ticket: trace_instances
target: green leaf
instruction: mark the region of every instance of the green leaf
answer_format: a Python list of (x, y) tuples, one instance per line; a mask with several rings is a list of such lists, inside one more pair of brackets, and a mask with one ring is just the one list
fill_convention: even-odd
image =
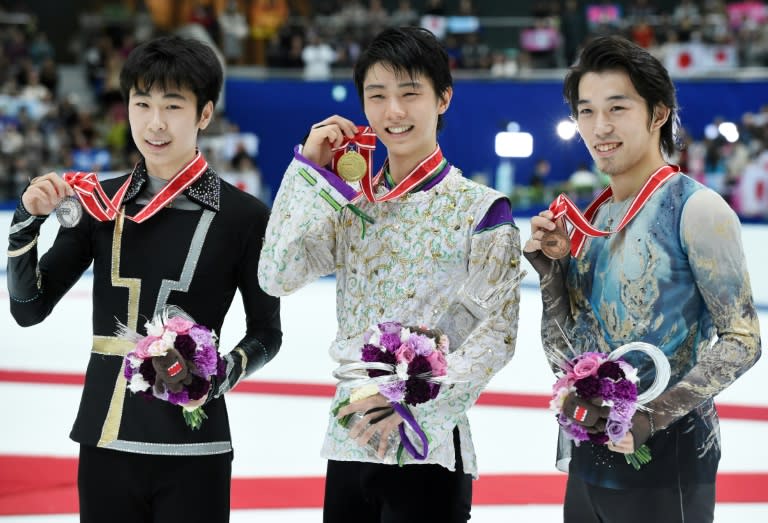
[[(348, 398), (341, 401), (332, 408), (332, 413), (335, 418), (338, 414), (339, 410), (350, 403), (349, 398)], [(350, 420), (354, 413), (352, 413), (337, 419), (337, 423), (344, 428), (347, 428)]]

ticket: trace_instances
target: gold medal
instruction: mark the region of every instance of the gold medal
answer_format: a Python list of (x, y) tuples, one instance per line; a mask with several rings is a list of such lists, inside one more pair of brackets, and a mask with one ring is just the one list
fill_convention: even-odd
[(339, 159), (336, 164), (337, 174), (343, 179), (348, 182), (356, 182), (362, 179), (366, 174), (368, 166), (364, 157), (359, 153), (355, 151), (346, 151)]
[(570, 239), (567, 233), (566, 233), (560, 229), (554, 229), (556, 230), (544, 233), (541, 240), (541, 249), (544, 254), (551, 259), (561, 259), (568, 255), (570, 251)]

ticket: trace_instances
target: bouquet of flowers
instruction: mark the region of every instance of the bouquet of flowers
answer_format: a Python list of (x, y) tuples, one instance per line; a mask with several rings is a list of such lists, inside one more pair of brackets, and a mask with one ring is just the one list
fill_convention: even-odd
[[(428, 452), (428, 439), (406, 406), (428, 402), (436, 397), (447, 374), (448, 338), (439, 332), (422, 327), (405, 326), (398, 322), (390, 321), (371, 326), (364, 334), (361, 355), (362, 363), (352, 363), (340, 367), (334, 374), (338, 379), (347, 380), (346, 385), (356, 386), (350, 397), (337, 405), (333, 414), (351, 401), (356, 401), (378, 392), (390, 401), (393, 407), (422, 441), (422, 452), (418, 451), (409, 440), (402, 423), (399, 428), (400, 444), (397, 450), (398, 462), (404, 447), (415, 459), (426, 459)], [(356, 422), (355, 415), (351, 414), (338, 421), (343, 426), (349, 428)], [(378, 449), (378, 439), (371, 439), (370, 444), (373, 449)], [(353, 374), (364, 370), (365, 376)]]
[(222, 377), (224, 373), (223, 361), (217, 349), (218, 338), (212, 330), (195, 322), (180, 309), (172, 307), (145, 324), (147, 335), (142, 336), (121, 325), (118, 335), (134, 342), (136, 348), (125, 356), (124, 375), (128, 382), (128, 388), (135, 393), (143, 394), (151, 398), (157, 398), (182, 407), (182, 412), (187, 425), (193, 429), (198, 429), (207, 417), (202, 407), (211, 387), (211, 378), (216, 375)]
[[(590, 441), (595, 444), (603, 444), (620, 441), (632, 427), (632, 418), (638, 407), (638, 370), (620, 357), (613, 358), (607, 354), (596, 352), (584, 352), (569, 360), (563, 360), (561, 365), (562, 375), (553, 386), (553, 396), (549, 407), (557, 413), (557, 419), (566, 438), (574, 441), (577, 446), (583, 441)], [(636, 469), (651, 461), (650, 449), (643, 445), (632, 454), (625, 454), (626, 461)]]

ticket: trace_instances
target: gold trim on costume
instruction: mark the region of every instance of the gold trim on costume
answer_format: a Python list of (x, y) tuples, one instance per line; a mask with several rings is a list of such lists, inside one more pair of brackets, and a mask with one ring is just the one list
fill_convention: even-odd
[[(120, 278), (121, 247), (124, 219), (124, 209), (120, 210), (115, 220), (112, 248), (111, 281), (113, 287), (124, 287), (128, 289), (127, 326), (132, 332), (137, 330), (139, 307), (139, 299), (141, 287), (141, 280), (136, 278)], [(116, 440), (118, 436), (127, 385), (127, 381), (124, 375), (125, 362), (123, 361), (120, 368), (106, 418), (103, 425), (101, 437), (97, 445), (103, 447)], [(94, 338), (94, 349), (96, 341)]]
[(16, 250), (8, 250), (7, 257), (11, 258), (20, 256), (28, 252), (37, 244), (39, 236), (36, 236), (33, 241), (28, 244), (27, 245)]
[(236, 383), (238, 383), (243, 380), (246, 374), (246, 370), (248, 362), (248, 356), (242, 348), (238, 347), (234, 350), (241, 354), (241, 374)]
[(116, 337), (102, 336), (93, 336), (92, 348), (92, 352), (98, 354), (116, 356), (125, 356), (134, 349), (135, 345), (134, 343), (128, 340)]

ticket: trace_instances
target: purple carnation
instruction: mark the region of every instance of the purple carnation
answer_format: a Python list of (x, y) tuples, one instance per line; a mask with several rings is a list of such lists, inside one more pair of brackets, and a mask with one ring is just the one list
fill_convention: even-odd
[(409, 378), (406, 382), (406, 387), (405, 402), (409, 404), (414, 405), (426, 402), (431, 398), (431, 393), (429, 383), (423, 379), (413, 378)]
[(600, 389), (600, 380), (594, 376), (587, 376), (576, 381), (574, 385), (578, 394), (582, 399), (589, 400), (598, 396)]
[(398, 332), (396, 333), (383, 333), (380, 338), (380, 343), (387, 351), (391, 352), (395, 352), (400, 346), (402, 344), (400, 338), (400, 333)]
[(210, 388), (210, 382), (198, 376), (192, 375), (192, 382), (186, 386), (187, 393), (190, 400), (197, 400), (207, 395)]
[(427, 382), (430, 390), (430, 399), (435, 399), (437, 396), (439, 392), (440, 388), (440, 383)]
[(194, 324), (189, 330), (188, 335), (195, 341), (196, 345), (210, 344), (213, 340), (212, 332), (207, 328), (198, 324)]
[[(383, 351), (376, 349), (378, 352), (378, 359), (372, 361), (377, 361), (382, 363), (386, 363), (390, 364), (394, 366), (396, 363), (396, 358), (394, 353)], [(391, 374), (391, 372), (383, 370), (374, 369), (366, 371), (370, 377), (376, 377)]]
[(413, 347), (416, 354), (423, 356), (427, 356), (433, 352), (435, 344), (430, 338), (422, 334), (412, 333), (408, 341)]
[(637, 397), (637, 388), (635, 384), (626, 379), (615, 383), (614, 388), (614, 398), (620, 400), (632, 402), (636, 401)]
[(405, 393), (406, 389), (406, 385), (404, 381), (394, 381), (396, 382), (387, 383), (379, 385), (379, 390), (382, 395), (390, 401), (399, 402), (403, 400)]
[(133, 367), (128, 360), (127, 357), (132, 355), (134, 353), (129, 353), (126, 358), (125, 364), (124, 367), (124, 376), (128, 382), (130, 382), (135, 372), (134, 368)]
[(152, 363), (152, 358), (147, 358), (140, 364), (139, 371), (143, 377), (150, 385), (154, 385), (156, 380), (156, 372)]
[(368, 344), (364, 344), (362, 351), (362, 361), (367, 362), (380, 362), (384, 353), (380, 348), (374, 345)]
[(617, 381), (625, 377), (624, 373), (621, 369), (618, 363), (611, 361), (606, 361), (599, 367), (598, 372), (598, 376), (602, 378), (608, 378)]
[(432, 368), (427, 358), (424, 356), (416, 355), (413, 359), (408, 365), (408, 376), (416, 376), (427, 373), (431, 373)]
[(599, 378), (599, 390), (598, 395), (602, 398), (607, 399), (613, 397), (614, 389), (614, 383), (612, 379), (604, 378)]
[(190, 398), (188, 393), (186, 389), (183, 389), (178, 393), (167, 390), (167, 401), (172, 404), (177, 405), (183, 405), (188, 403)]
[(558, 422), (562, 426), (567, 437), (572, 440), (578, 443), (588, 439), (588, 434), (585, 427), (577, 423), (573, 423), (568, 417), (561, 413), (557, 416)]
[(378, 327), (381, 333), (384, 334), (399, 334), (402, 329), (402, 324), (394, 321), (384, 322), (378, 324)]
[(202, 347), (202, 350), (194, 351), (193, 360), (197, 369), (197, 373), (201, 376), (206, 378), (212, 375), (216, 372), (217, 368), (218, 354), (215, 347), (211, 345), (206, 345)]
[(222, 379), (226, 377), (226, 370), (227, 366), (226, 361), (222, 358), (218, 358), (217, 363), (217, 375), (216, 373), (217, 378), (221, 380)]
[(609, 440), (609, 437), (605, 433), (601, 432), (602, 433), (588, 433), (588, 437), (591, 442), (595, 444), (602, 445), (606, 444)]
[(610, 410), (608, 418), (617, 421), (624, 421), (629, 422), (636, 411), (636, 405), (633, 403), (621, 400), (614, 400), (614, 403)]
[(174, 343), (174, 347), (180, 354), (185, 360), (192, 360), (194, 356), (197, 344), (193, 338), (186, 334), (181, 334), (176, 336)]

